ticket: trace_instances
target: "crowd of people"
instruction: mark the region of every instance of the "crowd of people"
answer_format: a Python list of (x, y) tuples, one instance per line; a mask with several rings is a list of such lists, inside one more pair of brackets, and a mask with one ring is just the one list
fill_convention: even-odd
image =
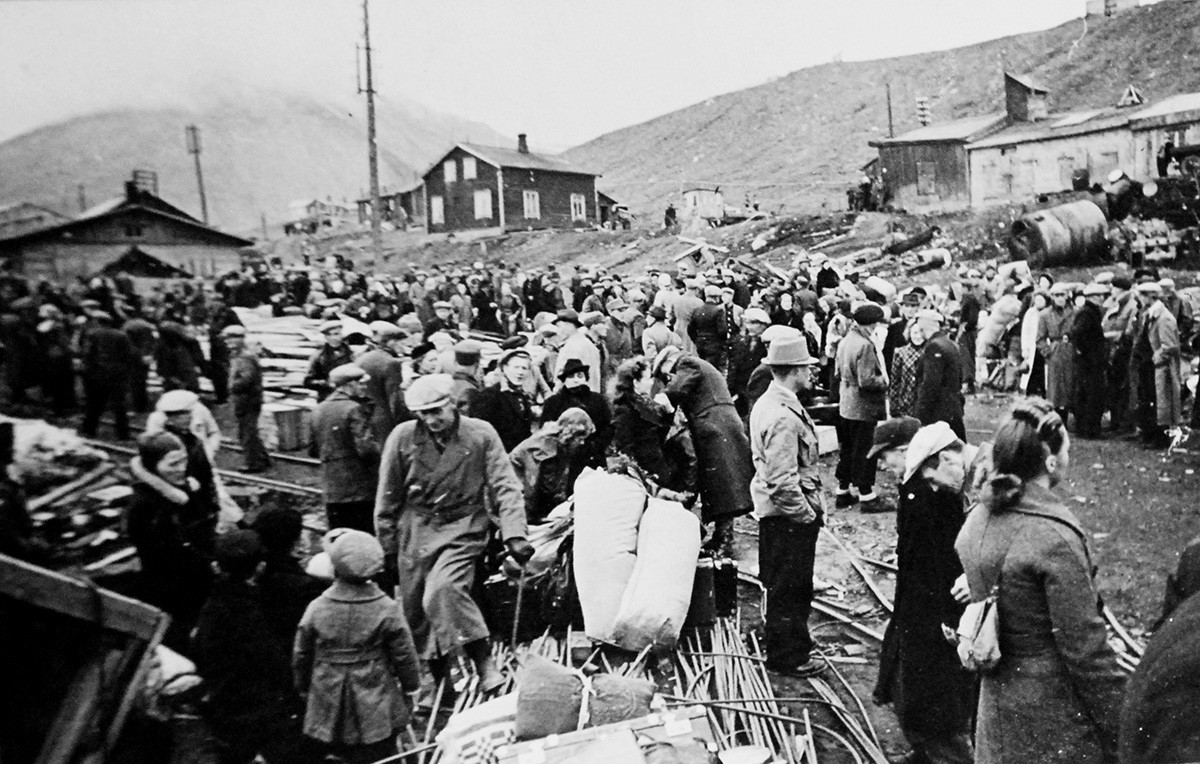
[[(392, 278), (331, 269), (251, 268), (220, 280), (212, 292), (187, 282), (140, 297), (128, 283), (98, 280), (66, 290), (0, 279), (0, 321), (9, 401), (24, 404), (33, 386), (56, 415), (73, 411), (78, 374), (84, 397), (83, 433), (94, 435), (103, 410), (112, 411), (118, 437), (129, 437), (128, 411), (151, 408), (145, 378), (152, 368), (163, 381), (157, 424), (139, 439), (129, 528), (147, 577), (162, 584), (147, 594), (179, 623), (168, 640), (193, 655), (211, 687), (209, 715), (229, 761), (290, 761), (332, 753), (354, 762), (390, 755), (421, 677), (446, 680), (459, 656), (472, 663), (485, 691), (500, 685), (475, 587), (480, 562), (523, 564), (532, 556), (529, 528), (569, 499), (583, 469), (618, 465), (701, 516), (710, 554), (731, 556), (734, 518), (752, 513), (759, 522), (759, 567), (768, 602), (764, 627), (767, 667), (781, 674), (807, 678), (825, 669), (808, 628), (817, 540), (830, 509), (898, 513), (896, 611), (885, 636), (876, 700), (893, 703), (916, 761), (1111, 761), (1115, 755), (1123, 679), (1105, 639), (1087, 534), (1051, 489), (1069, 465), (1069, 431), (1086, 438), (1133, 427), (1150, 446), (1162, 446), (1182, 420), (1184, 358), (1193, 333), (1189, 304), (1152, 271), (1101, 274), (1088, 284), (1065, 284), (1015, 268), (961, 269), (954, 283), (902, 289), (819, 254), (797, 253), (789, 269), (730, 266), (624, 276), (599, 268), (433, 267)], [(305, 572), (293, 554), (301, 532), (298, 512), (276, 509), (219, 534), (223, 489), (213, 470), (213, 417), (199, 396), (201, 375), (212, 380), (213, 406), (231, 401), (249, 472), (271, 466), (257, 428), (264, 394), (258, 344), (231, 307), (264, 304), (324, 319), (304, 384), (317, 393), (312, 449), (321, 462), (330, 570)], [(965, 603), (997, 592), (1006, 660), (980, 683), (964, 669), (941, 627), (954, 627)], [(986, 447), (968, 444), (963, 402), (983, 383), (1036, 395), (1016, 405)], [(831, 480), (820, 467), (819, 422), (835, 426), (839, 452)], [(887, 502), (876, 488), (877, 465), (896, 474), (900, 501)], [(366, 346), (354, 349), (343, 316), (367, 324)]]

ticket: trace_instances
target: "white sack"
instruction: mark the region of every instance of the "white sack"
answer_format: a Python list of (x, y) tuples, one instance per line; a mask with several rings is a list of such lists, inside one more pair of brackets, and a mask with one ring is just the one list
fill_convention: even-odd
[(613, 628), (626, 586), (633, 572), (638, 546), (638, 528), (646, 503), (646, 493), (640, 484), (629, 478), (587, 468), (580, 476), (574, 485), (575, 525), (573, 553), (573, 569), (587, 636), (605, 642), (614, 643)]

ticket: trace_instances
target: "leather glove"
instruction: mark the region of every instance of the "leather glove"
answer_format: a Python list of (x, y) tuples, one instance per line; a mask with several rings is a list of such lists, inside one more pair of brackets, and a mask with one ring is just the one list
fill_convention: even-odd
[(519, 564), (524, 565), (533, 556), (535, 551), (533, 545), (524, 538), (513, 538), (505, 541), (506, 548), (510, 556)]

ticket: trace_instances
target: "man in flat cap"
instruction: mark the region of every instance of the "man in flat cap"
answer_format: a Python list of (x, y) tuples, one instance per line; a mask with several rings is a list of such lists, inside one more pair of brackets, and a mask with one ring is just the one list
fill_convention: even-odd
[(389, 436), (383, 452), (375, 512), (376, 533), (385, 552), (389, 575), (399, 583), (401, 601), (419, 652), (437, 681), (448, 679), (453, 655), (461, 650), (475, 664), (484, 693), (497, 689), (504, 680), (490, 658), (489, 630), (471, 593), (477, 565), (486, 551), (493, 516), (498, 518), (500, 535), (510, 556), (522, 566), (534, 553), (527, 539), (523, 491), (496, 431), (489, 423), (460, 414), (452, 398), (454, 379), (445, 374), (432, 374), (416, 380), (406, 393), (406, 404), (417, 420), (399, 424)]
[(1076, 415), (1077, 434), (1084, 438), (1098, 438), (1102, 437), (1101, 422), (1107, 401), (1106, 380), (1108, 356), (1105, 345), (1102, 307), (1110, 291), (1106, 285), (1094, 282), (1087, 285), (1083, 291), (1084, 303), (1074, 313), (1069, 333), (1073, 346), (1077, 349), (1075, 386), (1072, 408)]
[(872, 339), (873, 328), (885, 320), (885, 314), (878, 304), (866, 302), (852, 309), (853, 324), (838, 346), (836, 360), (837, 376), (840, 381), (838, 434), (840, 451), (836, 472), (838, 483), (836, 502), (838, 507), (847, 507), (859, 502), (863, 512), (885, 511), (889, 509), (874, 491), (875, 463), (866, 456), (872, 444), (875, 424), (886, 417), (888, 378), (879, 349)]
[(246, 343), (246, 329), (240, 325), (231, 325), (222, 330), (222, 338), (228, 347), (231, 360), (229, 389), (233, 402), (234, 413), (238, 427), (238, 438), (243, 450), (245, 472), (262, 472), (270, 467), (270, 459), (258, 431), (258, 420), (263, 404), (263, 387), (262, 372), (257, 356), (257, 348)]
[(374, 531), (373, 513), (378, 474), (380, 449), (371, 426), (373, 406), (365, 390), (370, 378), (360, 365), (346, 364), (331, 370), (329, 381), (333, 389), (329, 396), (314, 409), (312, 420), (313, 450), (320, 459), (326, 513), (329, 528), (346, 527), (370, 533)]
[(694, 311), (688, 326), (688, 335), (695, 345), (697, 356), (716, 367), (723, 375), (727, 370), (727, 343), (730, 333), (725, 311), (721, 303), (721, 288), (714, 285), (704, 287), (705, 303)]
[(483, 344), (475, 339), (468, 338), (459, 341), (452, 348), (453, 363), (448, 365), (448, 370), (454, 380), (454, 391), (453, 396), (462, 414), (469, 414), (483, 386), (481, 363)]
[(367, 374), (364, 392), (371, 402), (371, 429), (379, 450), (396, 424), (412, 418), (403, 404), (404, 363), (401, 359), (406, 355), (406, 345), (410, 339), (406, 331), (389, 322), (376, 322), (371, 325), (372, 331), (372, 346), (354, 362)]
[(321, 348), (312, 355), (309, 362), (309, 369), (304, 381), (304, 386), (316, 391), (318, 402), (323, 401), (333, 389), (329, 381), (329, 374), (334, 368), (353, 362), (353, 355), (349, 345), (344, 341), (342, 323), (337, 320), (329, 320), (322, 323), (320, 327), (324, 342)]

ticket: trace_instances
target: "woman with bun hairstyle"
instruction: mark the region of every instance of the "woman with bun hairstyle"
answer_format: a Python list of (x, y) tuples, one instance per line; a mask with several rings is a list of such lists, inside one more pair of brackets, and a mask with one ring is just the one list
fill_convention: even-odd
[(1032, 398), (1018, 402), (996, 431), (992, 453), (993, 473), (983, 491), (981, 504), (970, 513), (955, 543), (973, 601), (980, 601), (996, 590), (1001, 660), (993, 671), (983, 675), (977, 720), (975, 761), (979, 764), (1031, 762), (1116, 762), (1117, 726), (1125, 680), (1107, 638), (1088, 540), (1077, 519), (1053, 490), (1069, 465), (1070, 442), (1061, 416), (1044, 399)]

